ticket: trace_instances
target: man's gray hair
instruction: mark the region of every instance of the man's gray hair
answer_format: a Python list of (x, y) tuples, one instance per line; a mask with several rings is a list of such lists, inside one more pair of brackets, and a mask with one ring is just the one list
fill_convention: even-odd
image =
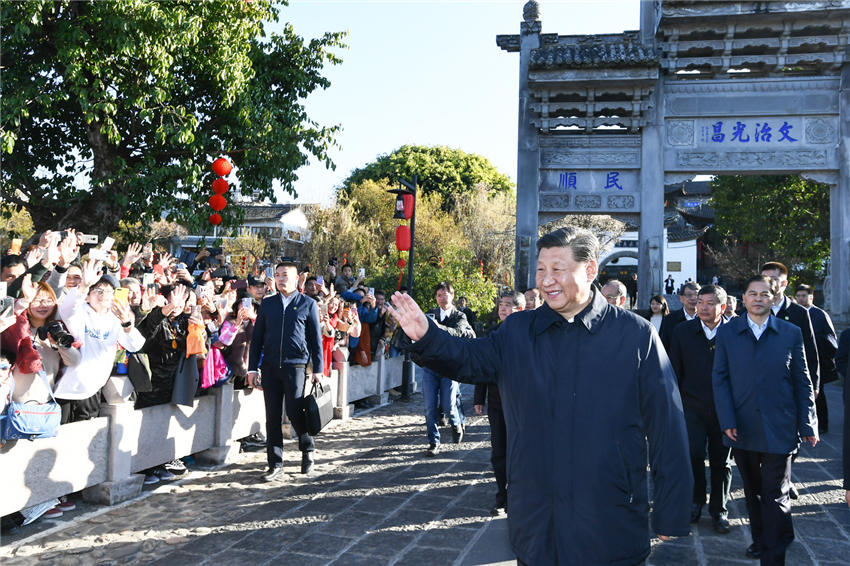
[(543, 235), (537, 242), (538, 255), (540, 249), (559, 247), (569, 247), (572, 251), (573, 259), (577, 262), (585, 263), (591, 261), (597, 261), (600, 254), (601, 246), (597, 237), (589, 230), (582, 228), (568, 226)]
[(620, 281), (616, 279), (611, 279), (606, 281), (602, 288), (610, 285), (615, 286), (617, 290), (617, 294), (618, 298), (621, 297), (625, 297), (627, 294), (627, 290), (624, 284)]
[(713, 295), (716, 299), (718, 304), (726, 304), (727, 300), (727, 293), (722, 287), (713, 285), (707, 285), (702, 287), (701, 287), (698, 293), (699, 296), (708, 295)]
[(129, 287), (131, 285), (137, 285), (141, 286), (141, 282), (137, 278), (133, 277), (127, 277), (120, 280), (120, 286), (123, 288)]

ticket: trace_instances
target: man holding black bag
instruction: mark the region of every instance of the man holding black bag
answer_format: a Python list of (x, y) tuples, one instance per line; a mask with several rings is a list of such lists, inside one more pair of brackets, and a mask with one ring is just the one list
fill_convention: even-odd
[(265, 401), (267, 450), (269, 469), (262, 477), (265, 482), (279, 479), (283, 472), (283, 436), (281, 427), (284, 402), (287, 415), (297, 436), (302, 454), (301, 473), (307, 474), (313, 469), (314, 438), (307, 432), (302, 408), (307, 362), (321, 371), (312, 374), (312, 381), (317, 384), (322, 376), (323, 361), (318, 307), (315, 301), (297, 291), (298, 275), (297, 266), (293, 258), (282, 258), (275, 268), (274, 279), (278, 293), (262, 300), (251, 341), (247, 376), (249, 385), (263, 391)]

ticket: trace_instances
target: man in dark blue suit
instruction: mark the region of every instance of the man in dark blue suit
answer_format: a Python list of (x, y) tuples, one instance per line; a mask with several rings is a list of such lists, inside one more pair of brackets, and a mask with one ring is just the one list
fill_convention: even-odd
[(670, 536), (687, 536), (692, 479), (689, 467), (687, 436), (676, 379), (658, 336), (648, 321), (629, 311), (609, 305), (593, 283), (598, 274), (599, 241), (590, 231), (566, 226), (538, 239), (536, 282), (546, 301), (539, 309), (514, 313), (485, 338), (474, 339), (452, 336), (427, 317), (411, 297), (397, 293), (393, 296), (393, 313), (407, 337), (417, 342), (404, 346), (419, 354), (422, 365), (466, 383), (496, 384), (500, 394), (507, 430), (508, 522), (510, 542), (519, 562), (536, 566), (575, 564), (641, 564), (650, 553), (649, 494), (646, 478), (647, 460), (653, 470), (652, 529), (664, 541)]
[(318, 309), (316, 301), (297, 291), (298, 274), (296, 263), (291, 258), (283, 258), (276, 267), (274, 279), (278, 293), (263, 299), (255, 324), (250, 346), (248, 380), (250, 386), (263, 390), (266, 414), (267, 453), (269, 469), (263, 476), (264, 481), (274, 481), (283, 474), (283, 448), (282, 417), (284, 402), (287, 415), (298, 438), (302, 455), (301, 472), (307, 474), (313, 467), (314, 439), (307, 433), (301, 407), (308, 361), (313, 366), (312, 382), (317, 383), (321, 380), (323, 364)]
[(801, 438), (814, 446), (818, 443), (814, 393), (807, 369), (802, 335), (799, 328), (771, 315), (771, 305), (779, 289), (775, 280), (765, 276), (755, 276), (747, 282), (743, 298), (747, 314), (733, 319), (718, 330), (712, 378), (716, 410), (726, 445), (735, 449), (735, 459), (743, 480), (746, 503), (750, 519), (752, 542), (746, 553), (751, 557), (761, 557), (761, 565), (784, 565), (786, 548), (794, 538), (789, 491), (792, 453), (796, 453)]
[(694, 479), (693, 505), (691, 515), (691, 523), (697, 523), (706, 500), (705, 456), (707, 443), (708, 449), (711, 484), (709, 510), (715, 531), (721, 534), (730, 533), (727, 510), (732, 477), (730, 448), (723, 444), (723, 435), (715, 410), (712, 383), (712, 373), (717, 331), (726, 321), (725, 316), (727, 294), (723, 288), (711, 284), (699, 289), (696, 319), (680, 323), (674, 330), (669, 354), (672, 366), (677, 375), (689, 440), (691, 463)]
[(827, 312), (813, 304), (813, 289), (807, 285), (798, 285), (795, 290), (795, 296), (799, 305), (808, 310), (815, 337), (818, 356), (820, 379), (820, 385), (819, 392), (816, 398), (816, 402), (819, 430), (819, 436), (828, 432), (828, 410), (823, 385), (837, 380), (838, 376), (836, 371), (834, 359), (837, 347), (837, 334)]

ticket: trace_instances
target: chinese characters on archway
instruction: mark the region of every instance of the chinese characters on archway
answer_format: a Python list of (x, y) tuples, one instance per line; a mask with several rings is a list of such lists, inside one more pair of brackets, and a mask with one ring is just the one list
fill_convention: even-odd
[[(568, 171), (559, 174), (559, 189), (566, 190), (570, 189), (579, 190), (587, 190), (591, 187), (581, 187), (579, 182), (577, 172)], [(605, 172), (605, 182), (602, 189), (608, 190), (612, 189), (621, 191), (625, 188), (621, 185), (620, 172), (617, 171)]]
[(798, 141), (797, 135), (794, 131), (795, 126), (787, 121), (772, 121), (754, 119), (744, 121), (738, 120), (728, 121), (718, 120), (702, 128), (701, 142), (719, 144), (723, 143), (748, 144), (755, 144), (772, 142), (783, 143), (793, 143)]

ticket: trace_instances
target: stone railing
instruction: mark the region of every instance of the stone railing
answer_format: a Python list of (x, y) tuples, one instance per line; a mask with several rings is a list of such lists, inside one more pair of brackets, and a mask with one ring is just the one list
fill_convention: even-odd
[[(103, 406), (99, 418), (62, 425), (56, 437), (31, 441), (11, 441), (0, 447), (0, 467), (4, 484), (4, 494), (0, 501), (0, 516), (67, 494), (81, 491), (87, 501), (110, 505), (132, 498), (141, 492), (144, 477), (140, 471), (192, 454), (199, 464), (220, 465), (234, 460), (239, 452), (238, 439), (266, 429), (263, 395), (257, 390), (234, 390), (230, 384), (214, 388), (204, 395), (195, 399), (192, 407), (167, 404), (136, 410), (126, 400), (127, 390), (122, 378), (113, 378), (106, 388), (113, 387), (111, 402)], [(401, 385), (401, 358), (377, 359), (369, 368), (337, 363), (330, 380), (335, 401), (337, 418), (347, 418), (351, 413), (349, 402), (369, 397), (386, 403), (388, 389)]]

